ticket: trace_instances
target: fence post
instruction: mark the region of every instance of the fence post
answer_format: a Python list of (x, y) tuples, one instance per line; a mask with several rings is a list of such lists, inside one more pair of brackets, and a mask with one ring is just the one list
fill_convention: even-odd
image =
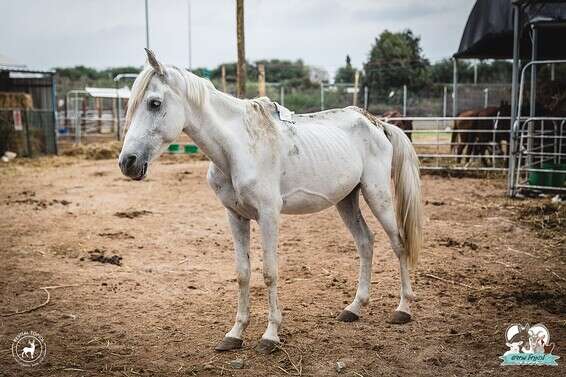
[(517, 101), (519, 65), (520, 24), (520, 20), (519, 20), (521, 11), (520, 4), (516, 3), (513, 3), (513, 27), (514, 31), (513, 36), (513, 57), (512, 80), (511, 111), (511, 130), (509, 151), (508, 178), (508, 196), (515, 196), (515, 162), (516, 164), (515, 156), (516, 142), (515, 125), (517, 114)]
[(359, 71), (357, 70), (355, 70), (354, 81), (354, 87), (353, 102), (353, 106), (357, 106), (358, 89), (359, 83)]
[(75, 117), (74, 122), (75, 120), (75, 143), (80, 145), (81, 141), (81, 126), (79, 117), (80, 117), (79, 111), (78, 100), (78, 94), (76, 91), (75, 95), (74, 108), (75, 112), (74, 113)]
[(447, 88), (448, 87), (444, 86), (443, 91), (443, 117), (446, 117), (447, 115)]
[(403, 85), (403, 116), (405, 117), (407, 113), (407, 86), (405, 85)]
[(222, 89), (224, 93), (227, 93), (226, 80), (226, 71), (224, 63), (221, 67), (221, 79)]
[(474, 63), (474, 84), (477, 84), (478, 78), (478, 72), (477, 59)]
[[(537, 73), (537, 68), (536, 64), (531, 64), (530, 89), (530, 111), (529, 116), (533, 118), (536, 114), (536, 95)], [(535, 132), (535, 124), (531, 121), (529, 121), (527, 129), (528, 129), (527, 150), (529, 153), (527, 157), (527, 161), (529, 168), (533, 168), (532, 164), (534, 160), (538, 160), (530, 153), (533, 152)], [(536, 24), (531, 24), (531, 61), (537, 61), (538, 37), (538, 32)]]
[(26, 137), (27, 157), (33, 157), (33, 153), (32, 148), (30, 137), (30, 125), (29, 125), (31, 117), (31, 110), (27, 109), (25, 111), (25, 120), (23, 123)]
[(258, 93), (259, 97), (263, 97), (266, 95), (265, 74), (265, 68), (264, 64), (258, 64)]
[(484, 108), (487, 108), (488, 106), (488, 100), (489, 92), (489, 88), (484, 88)]
[[(443, 89), (443, 117), (445, 118), (447, 115), (447, 95), (448, 91), (447, 86), (444, 86)], [(446, 120), (443, 120), (443, 128), (446, 129)]]
[[(53, 128), (54, 146), (54, 154), (58, 156), (58, 128), (59, 128), (58, 124), (56, 96), (56, 85), (55, 76), (54, 73), (51, 77), (51, 97), (52, 107), (53, 117), (52, 115), (53, 120), (53, 124), (54, 130)], [(65, 103), (65, 113), (66, 111), (66, 101)]]
[(320, 83), (320, 95), (321, 107), (321, 111), (324, 110), (324, 83), (322, 80)]
[(121, 128), (121, 111), (120, 98), (118, 86), (118, 82), (116, 82), (116, 110), (117, 130), (117, 140), (120, 141), (122, 137)]
[(452, 111), (453, 113), (453, 117), (457, 117), (457, 102), (458, 100), (457, 95), (458, 75), (457, 60), (455, 57), (453, 60), (453, 107)]
[(369, 92), (367, 84), (365, 87), (364, 85), (364, 110), (367, 110), (368, 108), (368, 100)]
[(284, 106), (285, 94), (285, 89), (283, 85), (284, 84), (281, 84), (280, 89), (280, 102), (282, 106)]

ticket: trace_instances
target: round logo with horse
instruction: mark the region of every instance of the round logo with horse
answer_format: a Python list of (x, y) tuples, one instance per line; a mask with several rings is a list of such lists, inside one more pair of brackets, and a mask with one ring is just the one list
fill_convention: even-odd
[(26, 331), (20, 333), (13, 339), (12, 346), (12, 354), (15, 360), (21, 365), (27, 367), (31, 367), (39, 365), (44, 359), (47, 353), (46, 345), (43, 337), (38, 333), (34, 331)]

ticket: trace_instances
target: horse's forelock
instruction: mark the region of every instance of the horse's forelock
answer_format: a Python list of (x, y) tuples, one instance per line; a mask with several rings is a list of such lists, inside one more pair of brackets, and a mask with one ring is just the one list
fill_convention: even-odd
[(154, 69), (150, 67), (146, 67), (138, 76), (135, 81), (132, 88), (128, 105), (125, 122), (125, 128), (128, 128), (132, 120), (133, 114), (140, 104), (148, 87), (149, 83), (155, 74), (156, 73)]

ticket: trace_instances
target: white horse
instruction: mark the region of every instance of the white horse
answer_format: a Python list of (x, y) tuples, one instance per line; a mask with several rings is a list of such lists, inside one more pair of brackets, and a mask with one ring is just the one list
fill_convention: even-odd
[[(249, 322), (250, 240), (250, 219), (259, 223), (263, 253), (263, 278), (268, 291), (269, 314), (267, 328), (256, 348), (258, 352), (271, 353), (280, 342), (278, 334), (282, 319), (277, 293), (278, 266), (277, 257), (278, 227), (281, 214), (302, 214), (318, 212), (334, 205), (354, 238), (360, 257), (359, 282), (355, 297), (337, 318), (341, 321), (350, 322), (359, 319), (361, 308), (369, 303), (374, 237), (362, 216), (358, 203), (360, 192), (389, 236), (393, 250), (399, 259), (401, 282), (400, 304), (389, 320), (393, 323), (405, 323), (411, 319), (410, 303), (414, 299), (408, 268), (415, 264), (422, 243), (421, 230), (423, 217), (417, 156), (404, 132), (391, 125), (381, 122), (359, 108), (352, 107), (294, 116), (293, 122), (279, 120), (276, 105), (266, 98), (238, 99), (216, 90), (210, 82), (178, 68), (161, 64), (150, 50), (146, 50), (149, 63), (134, 82), (126, 119), (128, 129), (119, 159), (119, 166), (126, 176), (139, 181), (146, 176), (150, 162), (157, 158), (184, 130), (211, 160), (208, 172), (208, 182), (227, 211), (235, 247), (235, 260), (239, 289), (238, 306), (235, 324), (215, 349), (221, 351), (241, 348), (243, 333)], [(395, 209), (390, 184), (392, 174), (395, 186)]]

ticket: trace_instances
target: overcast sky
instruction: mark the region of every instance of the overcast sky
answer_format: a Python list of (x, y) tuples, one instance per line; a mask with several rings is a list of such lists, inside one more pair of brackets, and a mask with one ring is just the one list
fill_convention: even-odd
[[(426, 57), (434, 61), (455, 53), (469, 13), (475, 0), (245, 0), (245, 22), (246, 54), (249, 61), (265, 58), (303, 59), (305, 63), (325, 67), (331, 74), (344, 63), (345, 55), (350, 54), (354, 66), (361, 67), (376, 36), (385, 29), (398, 31), (409, 28), (422, 38), (422, 46)], [(144, 61), (145, 31), (144, 0), (0, 0), (0, 54), (35, 68), (49, 68), (60, 66), (86, 65), (101, 68), (126, 65), (142, 65)], [(191, 0), (192, 18), (192, 67), (214, 67), (220, 63), (236, 60), (235, 12), (235, 0)], [(188, 67), (188, 31), (187, 0), (149, 0), (150, 18), (150, 46), (165, 63)]]

